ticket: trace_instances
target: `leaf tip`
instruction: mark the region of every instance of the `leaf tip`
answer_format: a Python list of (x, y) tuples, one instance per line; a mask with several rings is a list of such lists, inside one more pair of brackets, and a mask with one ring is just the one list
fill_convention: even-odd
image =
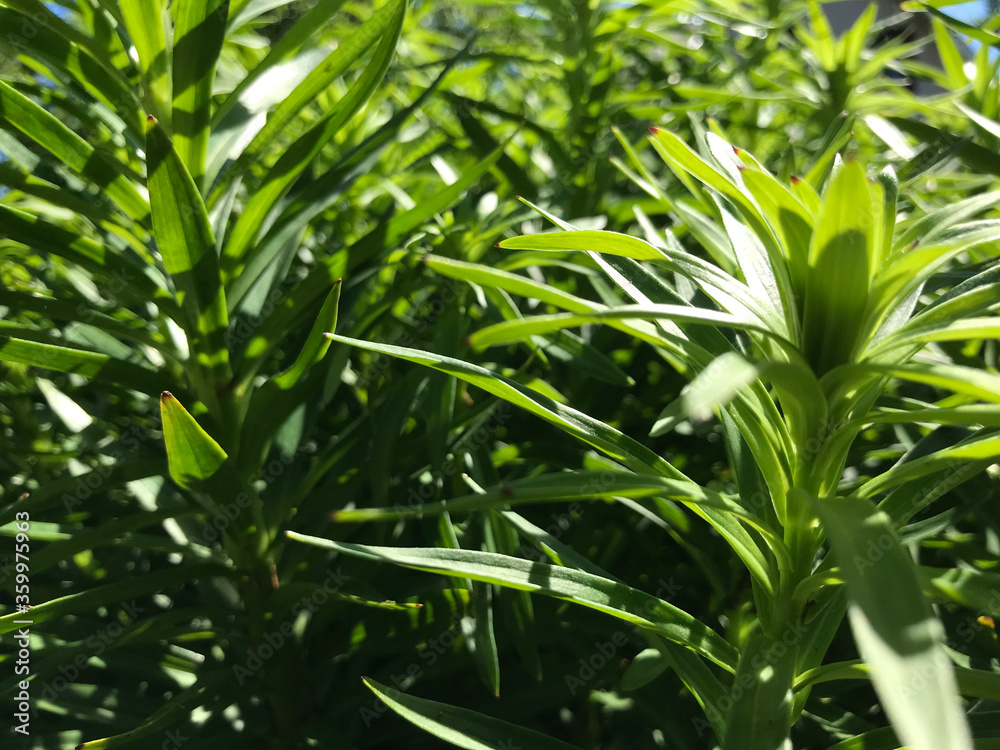
[(651, 126), (648, 128), (650, 133), (655, 136), (656, 135), (660, 132), (660, 128), (656, 126)]

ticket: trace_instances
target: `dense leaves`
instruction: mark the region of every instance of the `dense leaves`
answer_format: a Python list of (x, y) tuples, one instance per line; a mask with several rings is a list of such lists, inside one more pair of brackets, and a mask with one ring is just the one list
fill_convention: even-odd
[[(3, 747), (344, 747), (587, 748), (992, 747), (1000, 740), (996, 573), (1000, 376), (997, 372), (1000, 100), (996, 18), (956, 20), (949, 2), (907, 3), (902, 14), (850, 13), (812, 1), (514, 2), (371, 0), (0, 0), (0, 543), (0, 693), (9, 709), (28, 678), (30, 733), (5, 733)], [(18, 673), (20, 619), (30, 615), (30, 669)]]

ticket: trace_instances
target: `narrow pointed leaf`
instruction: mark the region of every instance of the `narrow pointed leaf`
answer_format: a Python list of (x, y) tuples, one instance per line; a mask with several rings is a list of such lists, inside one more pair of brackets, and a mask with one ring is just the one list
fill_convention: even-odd
[(220, 445), (203, 429), (189, 412), (168, 392), (164, 392), (160, 399), (162, 421), (170, 474), (177, 484), (186, 488), (191, 488), (196, 481), (210, 479), (229, 457)]
[(228, 346), (225, 337), (228, 326), (228, 313), (220, 274), (215, 241), (206, 208), (194, 181), (162, 127), (152, 118), (147, 127), (147, 155), (149, 192), (153, 211), (153, 229), (165, 266), (177, 287), (178, 299), (187, 317), (185, 331), (193, 342), (198, 364), (217, 387), (230, 379)]
[(895, 534), (888, 516), (876, 510), (870, 502), (851, 498), (812, 499), (845, 579), (851, 601), (849, 612), (855, 640), (866, 662), (871, 665), (873, 682), (882, 704), (903, 744), (918, 750), (971, 750), (972, 743), (968, 726), (964, 716), (952, 666), (943, 646), (943, 629), (924, 597), (912, 559)]
[(348, 544), (287, 531), (288, 538), (353, 556), (446, 575), (456, 575), (562, 599), (596, 610), (662, 635), (691, 649), (726, 669), (732, 670), (735, 665), (735, 649), (709, 628), (683, 611), (658, 598), (623, 584), (577, 570), (531, 562), (523, 559), (479, 551), (437, 548), (398, 548)]

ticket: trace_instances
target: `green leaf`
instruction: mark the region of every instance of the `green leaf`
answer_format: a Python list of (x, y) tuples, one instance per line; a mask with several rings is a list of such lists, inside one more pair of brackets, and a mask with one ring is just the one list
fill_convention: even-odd
[(534, 592), (579, 604), (633, 624), (684, 645), (731, 672), (736, 664), (736, 650), (712, 630), (685, 612), (662, 600), (626, 585), (577, 570), (527, 561), (509, 556), (471, 550), (435, 548), (396, 548), (348, 544), (287, 531), (291, 539), (365, 559), (446, 575), (456, 575), (521, 590)]
[(289, 369), (273, 378), (274, 385), (283, 390), (287, 390), (295, 386), (310, 368), (319, 363), (325, 356), (331, 343), (331, 339), (323, 334), (336, 331), (342, 282), (338, 279), (326, 300), (304, 346), (293, 364)]
[(982, 28), (964, 22), (947, 15), (938, 10), (936, 6), (940, 6), (940, 3), (916, 2), (912, 0), (902, 3), (903, 10), (912, 10), (922, 9), (931, 14), (935, 19), (943, 22), (948, 26), (968, 37), (983, 44), (1000, 47), (1000, 37)]
[(186, 166), (196, 185), (200, 185), (204, 175), (210, 129), (212, 97), (216, 66), (223, 45), (228, 15), (229, 0), (187, 0), (176, 4), (176, 15), (173, 33), (173, 77), (172, 84), (173, 102), (172, 113), (173, 141), (181, 162)]
[(586, 230), (580, 231), (557, 232), (516, 237), (502, 240), (497, 247), (508, 249), (531, 249), (551, 251), (592, 251), (640, 260), (664, 260), (664, 253), (648, 243), (627, 235), (611, 232)]
[(804, 300), (802, 343), (804, 353), (816, 373), (820, 375), (837, 365), (850, 361), (861, 336), (861, 327), (867, 304), (867, 291), (875, 273), (875, 253), (874, 220), (868, 182), (864, 169), (858, 162), (848, 162), (837, 174), (823, 196), (822, 208), (810, 246)]
[[(88, 741), (77, 746), (76, 750), (106, 750), (123, 747), (134, 747), (136, 741), (145, 738), (144, 743), (150, 743), (149, 735), (165, 736), (170, 734), (167, 730), (172, 726), (191, 714), (193, 710), (215, 698), (217, 691), (224, 688), (227, 675), (223, 672), (217, 672), (197, 680), (191, 685), (173, 695), (153, 712), (140, 726), (133, 730), (97, 740)], [(177, 732), (177, 738), (182, 736)]]
[(93, 423), (93, 418), (71, 398), (64, 393), (51, 382), (43, 378), (37, 378), (36, 383), (50, 407), (71, 432), (81, 432)]
[(872, 669), (872, 679), (883, 706), (903, 744), (918, 750), (968, 750), (972, 745), (969, 729), (964, 717), (951, 663), (943, 648), (943, 630), (925, 598), (912, 559), (895, 534), (889, 517), (867, 501), (853, 498), (811, 499), (822, 522), (846, 583), (851, 600), (849, 614), (856, 642), (863, 657)]
[(16, 338), (0, 335), (0, 360), (61, 372), (73, 373), (92, 378), (106, 380), (145, 393), (167, 382), (159, 372), (97, 352)]
[[(0, 28), (18, 29), (31, 29), (33, 33), (17, 36), (16, 49), (22, 54), (29, 53), (33, 59), (41, 60), (56, 69), (62, 71), (102, 104), (107, 113), (102, 113), (104, 118), (113, 119), (114, 115), (122, 118), (132, 132), (140, 133), (140, 104), (134, 90), (117, 69), (91, 52), (82, 40), (74, 41), (69, 37), (77, 35), (64, 33), (66, 28), (46, 7), (40, 3), (31, 13), (18, 13), (8, 8), (0, 8)], [(47, 15), (46, 23), (37, 22)]]
[(664, 497), (682, 503), (717, 508), (745, 520), (753, 526), (772, 536), (781, 545), (773, 531), (762, 527), (758, 519), (721, 494), (701, 487), (693, 482), (675, 480), (657, 476), (606, 471), (575, 471), (540, 475), (516, 480), (476, 493), (437, 503), (427, 503), (407, 508), (381, 508), (335, 510), (331, 518), (336, 522), (359, 522), (396, 520), (448, 513), (457, 513), (496, 508), (500, 506), (542, 502), (573, 502), (579, 500)]
[(636, 690), (651, 682), (670, 667), (669, 663), (657, 648), (647, 648), (632, 658), (619, 683), (622, 690), (631, 691)]
[(130, 218), (139, 221), (148, 216), (151, 207), (135, 186), (118, 168), (112, 159), (97, 151), (88, 143), (77, 135), (52, 114), (4, 82), (0, 80), (0, 127), (7, 130), (18, 131), (89, 182), (97, 186), (121, 208)]
[(965, 568), (951, 568), (943, 569), (920, 566), (919, 575), (924, 586), (935, 594), (937, 598), (955, 602), (967, 607), (986, 613), (1000, 614), (1000, 574)]
[(165, 128), (170, 129), (172, 108), (171, 49), (166, 45), (171, 22), (166, 0), (118, 0), (126, 29), (138, 56), (143, 76), (142, 82), (143, 98), (147, 113), (163, 123)]
[[(306, 43), (347, 0), (321, 0), (318, 3), (297, 19), (292, 27), (270, 46), (266, 55), (237, 85), (226, 97), (213, 116), (213, 125), (218, 126), (235, 106), (240, 103), (241, 96), (266, 73), (290, 57), (294, 51)], [(234, 23), (232, 28), (238, 28)]]
[[(532, 389), (477, 366), (455, 359), (417, 350), (368, 342), (339, 336), (331, 336), (337, 341), (408, 360), (454, 376), (521, 407), (553, 424), (582, 441), (597, 448), (640, 474), (655, 474), (681, 480), (688, 480), (682, 473), (649, 449), (615, 429), (580, 412), (560, 404)], [(771, 566), (752, 538), (733, 516), (710, 507), (695, 505), (694, 510), (716, 528), (728, 541), (760, 584), (769, 590), (773, 587)]]
[(429, 218), (451, 206), (466, 190), (488, 172), (503, 151), (503, 146), (465, 172), (458, 181), (446, 186), (429, 198), (409, 210), (376, 227), (349, 248), (346, 264), (342, 253), (333, 254), (324, 261), (325, 271), (316, 270), (289, 293), (260, 327), (257, 334), (248, 344), (245, 356), (244, 371), (251, 372), (259, 366), (275, 341), (286, 335), (291, 325), (308, 310), (312, 303), (330, 290), (337, 278), (371, 260), (380, 252), (392, 247)]
[(642, 473), (656, 473), (682, 480), (683, 475), (654, 453), (616, 430), (575, 410), (557, 403), (533, 390), (511, 380), (495, 374), (484, 368), (449, 357), (407, 348), (364, 341), (332, 334), (333, 340), (346, 344), (411, 361), (452, 375), (523, 408), (553, 423), (587, 443), (597, 447)]
[(475, 646), (474, 659), (485, 684), (495, 697), (500, 697), (500, 665), (494, 627), (494, 597), (492, 584), (475, 581), (472, 585), (474, 624), (473, 638)]
[(762, 369), (735, 352), (727, 352), (718, 357), (686, 386), (678, 398), (669, 404), (659, 415), (650, 432), (653, 438), (671, 431), (680, 421), (690, 418), (696, 421), (705, 421), (713, 417), (717, 409), (727, 404), (735, 398), (739, 391), (760, 377)]
[(990, 459), (1000, 456), (1000, 435), (994, 434), (977, 435), (955, 445), (895, 466), (862, 485), (855, 493), (858, 497), (871, 497), (893, 486), (934, 473), (943, 468), (953, 466), (958, 462)]
[(738, 692), (733, 691), (733, 705), (727, 720), (727, 728), (723, 745), (728, 750), (790, 750), (789, 734), (791, 725), (792, 692), (791, 688), (794, 676), (796, 649), (790, 648), (776, 649), (774, 641), (758, 630), (751, 634), (742, 648), (734, 683), (742, 689)]
[[(754, 321), (717, 311), (687, 306), (650, 304), (646, 305), (623, 305), (603, 311), (586, 314), (559, 313), (503, 322), (480, 330), (469, 337), (469, 344), (476, 348), (483, 348), (522, 341), (533, 335), (538, 335), (608, 320), (668, 320), (692, 324), (752, 331), (765, 334), (780, 340), (769, 328)], [(790, 342), (784, 341), (789, 349), (793, 348)]]
[(239, 159), (240, 165), (249, 165), (260, 159), (270, 145), (279, 137), (298, 114), (341, 76), (380, 38), (393, 37), (393, 32), (386, 30), (401, 22), (400, 11), (405, 12), (406, 0), (389, 0), (347, 39), (343, 39), (336, 49), (324, 60), (291, 92), (281, 102), (275, 111), (268, 117), (266, 125), (252, 140)]
[(395, 712), (421, 729), (455, 746), (471, 750), (495, 750), (499, 748), (528, 748), (540, 750), (579, 750), (575, 746), (548, 737), (532, 730), (526, 729), (470, 710), (412, 696), (380, 684), (368, 678), (363, 678), (364, 683), (384, 703)]
[(160, 397), (161, 416), (170, 474), (177, 484), (190, 489), (196, 481), (210, 479), (229, 457), (216, 441), (203, 429), (189, 412), (166, 390)]
[(949, 131), (919, 120), (901, 117), (888, 117), (888, 121), (901, 130), (928, 144), (930, 148), (938, 149), (947, 154), (957, 156), (969, 169), (978, 174), (1000, 175), (1000, 156), (995, 151), (972, 142), (969, 137), (961, 137)]
[[(249, 201), (233, 229), (224, 251), (226, 270), (237, 269), (254, 255), (252, 248), (260, 228), (274, 208), (291, 187), (296, 178), (306, 169), (337, 134), (342, 126), (367, 102), (381, 82), (393, 58), (407, 10), (407, 0), (393, 0), (387, 7), (394, 7), (394, 13), (384, 27), (384, 33), (372, 59), (362, 74), (349, 90), (323, 118), (297, 139), (280, 157)], [(346, 45), (356, 43), (365, 38), (367, 28), (363, 27)], [(270, 120), (264, 131), (272, 127)]]
[(215, 242), (207, 211), (193, 179), (161, 126), (151, 117), (147, 131), (148, 182), (153, 215), (153, 229), (164, 264), (175, 284), (179, 302), (187, 318), (185, 329), (197, 357), (197, 364), (213, 390), (222, 386), (230, 381), (229, 354), (225, 336), (228, 326), (228, 313), (219, 268)]
[[(516, 237), (502, 241), (498, 247), (510, 249), (533, 249), (545, 251), (575, 251), (599, 253), (636, 260), (659, 260), (668, 268), (693, 280), (723, 309), (733, 315), (749, 320), (755, 317), (759, 324), (781, 335), (787, 335), (783, 321), (775, 314), (774, 308), (765, 301), (755, 297), (745, 285), (712, 265), (682, 251), (667, 252), (636, 238), (612, 232), (594, 231), (566, 231), (562, 232)], [(693, 314), (710, 314), (710, 311), (691, 307), (686, 312)]]

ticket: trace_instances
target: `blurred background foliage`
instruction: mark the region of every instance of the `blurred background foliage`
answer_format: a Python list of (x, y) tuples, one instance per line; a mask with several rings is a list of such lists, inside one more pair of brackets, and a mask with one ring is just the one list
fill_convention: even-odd
[[(538, 338), (528, 345), (475, 352), (464, 341), (476, 327), (534, 311), (521, 298), (455, 281), (437, 272), (427, 257), (482, 262), (593, 300), (614, 295), (587, 261), (494, 249), (503, 237), (545, 228), (519, 196), (577, 225), (642, 235), (647, 223), (672, 228), (688, 250), (709, 258), (704, 248), (719, 240), (676, 175), (663, 173), (645, 136), (649, 126), (669, 128), (694, 145), (713, 129), (751, 152), (781, 178), (806, 175), (831, 147), (900, 173), (901, 213), (927, 212), (993, 186), (1000, 171), (996, 16), (965, 26), (940, 12), (864, 13), (836, 38), (817, 4), (774, 1), (414, 0), (405, 18), (393, 61), (368, 102), (319, 149), (262, 218), (254, 250), (266, 259), (230, 305), (230, 355), (258, 380), (286, 370), (303, 347), (334, 277), (341, 276), (339, 333), (462, 357), (506, 374), (631, 435), (643, 435), (687, 381), (651, 349), (608, 327)], [(46, 370), (26, 361), (0, 363), (0, 523), (7, 538), (17, 509), (31, 510), (33, 602), (94, 593), (32, 631), (35, 707), (30, 748), (59, 748), (152, 725), (135, 743), (182, 747), (441, 747), (375, 702), (360, 677), (488, 713), (588, 748), (706, 748), (706, 728), (693, 697), (670, 672), (632, 693), (618, 686), (626, 665), (646, 644), (603, 616), (554, 601), (345, 560), (294, 545), (273, 556), (281, 600), (264, 614), (248, 610), (207, 517), (168, 477), (157, 399), (168, 388), (195, 411), (176, 327), (154, 311), (146, 289), (96, 273), (49, 248), (73, 236), (140, 258), (153, 253), (148, 222), (125, 215), (101, 184), (55, 157), (4, 108), (0, 120), (0, 337), (95, 351), (144, 369), (136, 382)], [(540, 556), (485, 515), (384, 526), (332, 524), (332, 511), (440, 499), (468, 493), (464, 473), (484, 487), (562, 468), (602, 468), (601, 459), (536, 419), (439, 374), (336, 344), (293, 402), (276, 411), (251, 402), (253, 425), (273, 436), (247, 476), (280, 527), (359, 543), (487, 548)], [(229, 234), (278, 163), (358, 83), (373, 52), (329, 82), (260, 149), (242, 149), (304, 76), (387, 2), (232, 0), (212, 92), (213, 121), (202, 191), (218, 238)], [(108, 96), (106, 75), (67, 45), (84, 40), (138, 90), (139, 60), (126, 46), (117, 2), (0, 0), (0, 78), (106, 156), (130, 184), (144, 185), (145, 149), (140, 102)], [(749, 605), (750, 578), (708, 526), (671, 527), (651, 514), (599, 503), (523, 509), (523, 517), (634, 587), (659, 594), (735, 640)], [(951, 515), (923, 544), (928, 565), (995, 567), (1000, 553), (994, 477), (985, 475), (950, 492), (940, 508)], [(886, 722), (867, 682), (820, 685), (794, 737), (796, 747), (823, 747)], [(734, 486), (719, 428), (710, 420), (644, 441), (694, 479), (724, 491)], [(887, 425), (866, 431), (848, 462), (854, 477), (877, 475), (912, 447), (928, 430)], [(995, 665), (1000, 651), (991, 622), (957, 609), (943, 612), (950, 644), (973, 662)], [(258, 616), (267, 633), (294, 624), (268, 670), (254, 668), (246, 622)], [(996, 341), (939, 345), (943, 357), (996, 371)], [(16, 683), (9, 637), (0, 646), (0, 692), (7, 712)], [(3, 538), (0, 556), (4, 614), (13, 594), (13, 539)], [(51, 236), (37, 242), (13, 225), (15, 215), (43, 220)], [(329, 278), (277, 323), (271, 315), (318, 277)], [(246, 77), (277, 49), (282, 63), (248, 86)], [(835, 641), (830, 659), (854, 658), (847, 628)], [(894, 397), (924, 396), (928, 387), (907, 384)], [(119, 582), (135, 582), (129, 594), (99, 594)]]

